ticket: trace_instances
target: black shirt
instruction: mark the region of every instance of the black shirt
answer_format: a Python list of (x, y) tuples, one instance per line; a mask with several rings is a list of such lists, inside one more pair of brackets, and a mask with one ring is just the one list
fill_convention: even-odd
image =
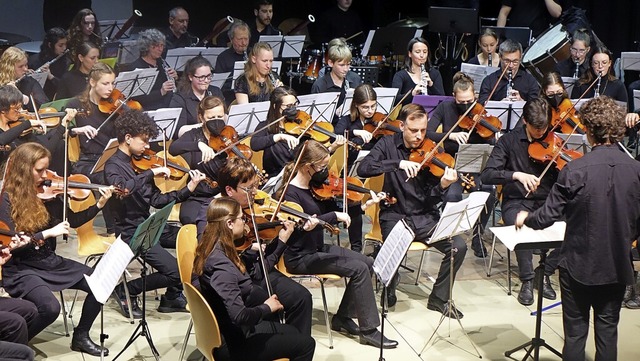
[[(522, 66), (520, 66), (516, 74), (512, 77), (513, 89), (518, 90), (521, 97), (524, 101), (537, 98), (540, 92), (540, 87), (535, 78), (524, 70)], [(487, 75), (482, 82), (479, 94), (478, 102), (482, 104), (486, 101), (491, 91), (495, 85), (503, 70), (501, 69), (491, 74)], [(507, 87), (508, 81), (507, 74), (505, 74), (497, 87), (490, 100), (500, 101), (506, 97)]]
[(88, 74), (83, 73), (77, 69), (73, 69), (63, 75), (60, 81), (57, 94), (57, 99), (65, 99), (74, 97), (80, 94), (87, 89), (89, 77)]
[[(249, 47), (253, 47), (254, 44), (258, 42), (261, 35), (280, 35), (281, 33), (279, 29), (275, 27), (271, 24), (267, 25), (261, 32), (258, 32), (256, 25), (255, 20), (247, 22), (249, 26), (250, 30), (250, 36)], [(275, 58), (279, 54), (274, 54)]]
[[(5, 131), (0, 128), (0, 145), (5, 146), (9, 146), (12, 151), (20, 145), (29, 142), (35, 142), (41, 144), (53, 154), (57, 154), (56, 151), (63, 141), (64, 127), (60, 126), (48, 130), (46, 134), (37, 134), (33, 132), (28, 132), (24, 135), (21, 134), (31, 128), (30, 121), (27, 120), (16, 126)], [(5, 162), (10, 153), (9, 151), (0, 151), (0, 164)], [(60, 167), (53, 167), (59, 163), (57, 159), (51, 159), (51, 168), (58, 172)]]
[[(49, 99), (46, 95), (42, 87), (37, 80), (29, 76), (25, 76), (21, 81), (17, 83), (17, 87), (23, 95), (30, 96), (32, 95), (38, 109), (42, 104), (49, 102)], [(31, 101), (28, 103), (23, 106), (30, 111), (34, 111)]]
[[(358, 74), (352, 71), (348, 71), (345, 78), (346, 82), (344, 81), (341, 85), (336, 85), (333, 80), (330, 72), (326, 72), (325, 75), (316, 79), (311, 88), (311, 93), (340, 92), (336, 107), (338, 111), (343, 104), (346, 97), (346, 90), (354, 88), (362, 84), (362, 80)], [(335, 114), (332, 121), (335, 124), (338, 118)]]
[[(602, 77), (600, 83), (599, 93), (610, 97), (617, 101), (628, 103), (628, 95), (624, 83), (618, 79), (610, 80), (605, 77)], [(571, 98), (574, 99), (578, 99), (590, 85), (590, 83), (580, 84), (577, 82), (572, 89)], [(596, 81), (593, 87), (585, 94), (583, 98), (590, 98), (594, 97), (595, 91), (598, 86)]]
[(546, 228), (562, 217), (566, 217), (567, 226), (564, 241), (561, 248), (559, 266), (566, 269), (575, 280), (587, 286), (614, 284), (623, 284), (630, 285), (636, 282), (630, 255), (631, 242), (637, 234), (637, 224), (640, 219), (640, 163), (628, 156), (615, 145), (602, 145), (595, 147), (583, 157), (570, 162), (563, 168), (544, 205), (528, 216), (525, 222), (527, 226), (536, 229)]
[[(263, 151), (263, 170), (267, 173), (269, 177), (273, 177), (279, 174), (287, 163), (293, 160), (293, 154), (286, 141), (278, 142), (274, 140), (275, 135), (268, 132), (268, 129), (255, 134), (251, 137), (250, 144), (253, 151)], [(256, 131), (264, 128), (269, 124), (266, 120), (257, 124)]]
[[(49, 69), (54, 78), (48, 79), (45, 83), (44, 89), (46, 96), (50, 99), (64, 99), (61, 97), (56, 95), (60, 80), (64, 74), (68, 71), (69, 65), (68, 57), (63, 56), (50, 65)], [(48, 61), (53, 60), (53, 58), (45, 59), (41, 59), (40, 54), (32, 54), (29, 58), (28, 67), (32, 69), (36, 70)]]
[[(258, 85), (261, 91), (257, 94), (251, 94), (249, 91), (249, 87), (248, 80), (244, 73), (238, 77), (235, 82), (235, 93), (247, 94), (249, 102), (260, 102), (269, 101), (271, 93), (268, 86), (266, 82), (272, 80), (268, 79), (264, 82), (258, 82)], [(271, 73), (275, 80), (279, 79), (278, 74), (272, 71)]]
[[(110, 139), (115, 138), (116, 134), (115, 128), (113, 124), (116, 114), (99, 129), (97, 136), (90, 140), (83, 134), (78, 135), (80, 146), (80, 158), (96, 160), (101, 156)], [(75, 116), (76, 127), (81, 127), (89, 125), (97, 129), (110, 115), (101, 112), (96, 104), (90, 102), (90, 109), (85, 109), (86, 114), (79, 114)], [(66, 108), (82, 109), (84, 107), (78, 99), (74, 98), (67, 103)]]
[[(456, 107), (456, 104), (454, 100), (448, 100), (440, 103), (434, 110), (428, 122), (427, 129), (427, 137), (439, 143), (444, 137), (445, 133), (447, 133), (458, 120), (460, 116)], [(467, 143), (470, 144), (482, 144), (484, 143), (493, 144), (493, 137), (487, 139), (483, 138), (475, 131), (473, 131), (470, 136)], [(457, 153), (459, 146), (457, 142), (447, 138), (444, 142), (445, 151), (453, 156)], [(454, 132), (469, 132), (457, 125), (453, 131)], [(442, 132), (436, 132), (437, 128), (442, 124)]]
[[(365, 30), (359, 15), (351, 8), (345, 12), (336, 5), (331, 8), (318, 17), (314, 39), (317, 44), (327, 43), (332, 39), (341, 37), (345, 38), (349, 38), (364, 30)], [(360, 33), (349, 41), (355, 44), (361, 44), (364, 40), (365, 36)]]
[[(568, 58), (556, 64), (555, 69), (562, 77), (574, 77), (576, 68), (575, 62), (570, 58)], [(587, 59), (583, 63), (578, 66), (578, 78), (582, 77), (585, 72), (589, 70), (589, 63)]]
[(187, 47), (191, 46), (193, 41), (191, 40), (196, 38), (192, 36), (187, 32), (183, 34), (178, 38), (169, 27), (165, 27), (162, 31), (166, 38), (165, 45), (165, 51), (171, 49)]
[[(507, 26), (514, 27), (529, 27), (532, 31), (532, 36), (536, 37), (541, 33), (548, 28), (553, 19), (550, 15), (547, 9), (544, 1), (518, 0), (502, 0), (503, 5), (511, 7), (511, 10), (508, 16)], [(561, 4), (561, 1), (555, 0), (555, 2)], [(565, 8), (563, 5), (563, 11)]]
[(161, 90), (163, 83), (168, 80), (159, 58), (155, 67), (144, 61), (141, 57), (132, 63), (126, 65), (123, 70), (130, 71), (137, 69), (157, 68), (158, 74), (149, 94), (131, 98), (141, 103), (144, 110), (154, 110), (165, 107), (168, 107), (173, 92), (169, 92), (163, 96)]
[(233, 73), (234, 67), (235, 62), (240, 61), (245, 61), (244, 54), (240, 54), (236, 53), (232, 46), (223, 51), (217, 58), (214, 73), (220, 73), (229, 72)]
[[(396, 103), (402, 99), (406, 93), (415, 88), (417, 84), (413, 80), (407, 70), (403, 69), (394, 74), (391, 88), (398, 88), (399, 92), (396, 96)], [(431, 67), (428, 71), (430, 77), (433, 82), (433, 85), (427, 87), (427, 91), (428, 95), (445, 95), (442, 77), (438, 69)], [(403, 105), (410, 104), (413, 100), (413, 96), (410, 92), (409, 94), (402, 103)]]
[[(197, 97), (193, 91), (190, 88), (188, 91), (174, 94), (171, 98), (169, 105), (172, 108), (180, 108), (182, 109), (176, 128), (173, 139), (177, 139), (179, 130), (182, 126), (189, 125), (198, 124), (197, 108), (201, 100)], [(203, 96), (216, 96), (224, 100), (224, 96), (220, 88), (210, 85)]]

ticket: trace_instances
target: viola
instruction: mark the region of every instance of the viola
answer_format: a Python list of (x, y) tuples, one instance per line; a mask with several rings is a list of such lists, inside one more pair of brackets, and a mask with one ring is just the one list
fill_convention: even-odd
[[(307, 128), (306, 135), (321, 143), (325, 143), (329, 141), (329, 139), (334, 139), (338, 136), (333, 132), (334, 130), (333, 125), (327, 122), (315, 122), (308, 113), (298, 110), (294, 118), (291, 120), (287, 117), (285, 117), (284, 128), (285, 132), (289, 134), (299, 136), (303, 134)], [(348, 140), (347, 144), (355, 149), (361, 150), (360, 146)]]
[(247, 221), (245, 225), (244, 236), (240, 239), (235, 241), (236, 249), (239, 253), (251, 247), (251, 244), (256, 241), (257, 238), (255, 234), (253, 220), (255, 218), (256, 226), (258, 230), (258, 236), (261, 240), (270, 241), (278, 237), (280, 231), (283, 227), (283, 221), (278, 220), (278, 221), (271, 222), (263, 216), (255, 216), (252, 218), (248, 209), (244, 209)]
[[(371, 133), (373, 137), (378, 138), (385, 135), (391, 135), (402, 132), (400, 125), (401, 122), (398, 120), (390, 120), (387, 115), (379, 112), (375, 112), (371, 119), (366, 121), (363, 128), (367, 131)], [(384, 122), (381, 126), (380, 122)]]
[[(214, 151), (218, 152), (226, 148), (230, 145), (238, 142), (239, 136), (235, 128), (229, 125), (222, 128), (219, 134), (211, 134), (208, 144)], [(246, 159), (251, 159), (253, 153), (250, 147), (245, 144), (236, 144), (225, 151), (229, 157), (235, 156)]]
[(572, 103), (569, 98), (566, 98), (559, 104), (557, 109), (552, 107), (552, 115), (551, 124), (554, 129), (560, 129), (561, 133), (568, 134), (574, 133), (581, 134), (585, 134), (585, 126), (581, 122), (579, 117), (576, 112), (575, 107)]
[(135, 110), (142, 110), (142, 107), (140, 103), (134, 100), (126, 100), (124, 94), (118, 89), (114, 88), (109, 97), (100, 99), (98, 105), (99, 111), (106, 114), (110, 114), (116, 111), (120, 113), (123, 111), (132, 109)]
[(0, 221), (0, 249), (11, 247), (10, 246), (13, 237), (21, 234), (27, 236), (31, 239), (31, 243), (35, 243), (36, 247), (43, 245), (44, 241), (38, 240), (33, 239), (31, 235), (22, 232), (18, 232), (12, 231), (6, 223)]
[[(127, 196), (128, 190), (118, 187), (95, 184), (91, 184), (89, 178), (82, 174), (73, 174), (68, 177), (67, 184), (67, 193), (69, 197), (75, 200), (83, 200), (89, 197), (92, 190), (97, 190), (105, 188), (112, 188), (115, 195), (119, 197)], [(64, 178), (53, 171), (47, 169), (43, 175), (44, 180), (38, 187), (38, 198), (45, 200), (53, 199), (64, 192)]]
[[(314, 197), (320, 200), (326, 200), (338, 197), (342, 197), (344, 189), (344, 178), (338, 177), (335, 173), (330, 172), (329, 176), (322, 185), (313, 185), (311, 189)], [(365, 194), (370, 194), (371, 190), (364, 187), (362, 181), (355, 177), (347, 177), (347, 191), (346, 195), (349, 202), (361, 202)], [(394, 204), (398, 201), (393, 197), (386, 195), (384, 201), (388, 204)]]
[[(147, 149), (139, 156), (132, 156), (131, 161), (133, 168), (140, 173), (153, 168), (164, 167), (165, 165), (165, 158), (158, 156), (154, 151)], [(167, 155), (166, 166), (170, 171), (170, 179), (175, 180), (182, 179), (190, 170), (184, 161), (181, 162), (177, 157)], [(203, 181), (212, 188), (216, 188), (219, 184), (207, 177)], [(184, 163), (179, 165), (178, 162)]]
[(487, 114), (486, 109), (480, 103), (475, 103), (472, 109), (468, 112), (467, 116), (461, 119), (459, 123), (460, 127), (468, 131), (475, 130), (481, 137), (485, 139), (493, 137), (495, 134), (500, 132), (502, 128), (502, 123), (498, 117)]
[(579, 158), (583, 156), (583, 154), (577, 150), (569, 149), (564, 146), (564, 140), (553, 131), (549, 131), (547, 135), (544, 139), (535, 141), (529, 145), (528, 150), (529, 156), (534, 160), (542, 163), (555, 162), (556, 169), (561, 170), (569, 161)]

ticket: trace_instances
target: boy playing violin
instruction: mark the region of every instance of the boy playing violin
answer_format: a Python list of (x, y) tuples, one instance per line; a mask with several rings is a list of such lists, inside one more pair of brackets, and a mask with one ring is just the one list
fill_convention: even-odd
[[(132, 165), (132, 158), (141, 156), (149, 147), (149, 139), (158, 135), (158, 127), (148, 115), (136, 110), (127, 110), (114, 121), (119, 145), (115, 154), (108, 159), (105, 165), (105, 176), (108, 184), (115, 185), (128, 190), (128, 196), (115, 200), (113, 205), (116, 232), (126, 243), (130, 241), (138, 225), (150, 216), (149, 207), (161, 208), (173, 201), (181, 202), (187, 199), (195, 189), (199, 182), (206, 177), (196, 169), (189, 172), (190, 180), (186, 187), (177, 191), (162, 193), (154, 183), (154, 176), (170, 175), (170, 170), (165, 166), (152, 167), (137, 175)], [(179, 274), (176, 259), (159, 244), (169, 241), (170, 234), (165, 227), (160, 242), (147, 251), (146, 260), (157, 272), (146, 277), (146, 291), (166, 287), (167, 291), (161, 298), (158, 312), (172, 312), (185, 311), (186, 301), (182, 294)], [(137, 295), (143, 292), (142, 280), (138, 278), (127, 283), (131, 298), (133, 314), (137, 318), (143, 316), (137, 304)], [(123, 314), (128, 317), (127, 302), (122, 283), (115, 288), (115, 293)]]

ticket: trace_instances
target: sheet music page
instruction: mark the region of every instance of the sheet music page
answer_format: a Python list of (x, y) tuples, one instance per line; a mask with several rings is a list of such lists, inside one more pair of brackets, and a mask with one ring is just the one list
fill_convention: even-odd
[(633, 90), (633, 98), (634, 110), (636, 110), (640, 109), (640, 90)]
[(474, 80), (474, 88), (480, 90), (480, 86), (482, 82), (487, 75), (491, 74), (499, 69), (498, 67), (491, 67), (483, 65), (478, 65), (465, 63), (461, 63), (461, 71), (465, 73)]
[(177, 127), (177, 122), (183, 109), (181, 108), (162, 108), (152, 111), (145, 111), (145, 113), (151, 117), (158, 126), (160, 130), (158, 136), (149, 140), (150, 143), (155, 142), (162, 142), (166, 132), (166, 140), (172, 139)]
[(525, 226), (518, 230), (513, 226), (491, 227), (489, 228), (496, 236), (508, 249), (512, 251), (519, 245), (525, 245), (528, 243), (554, 242), (563, 240), (566, 228), (566, 224), (563, 220), (555, 223), (551, 226), (541, 230), (534, 230)]
[(620, 68), (623, 70), (631, 70), (640, 71), (640, 52), (621, 52), (620, 61)]
[(390, 281), (404, 257), (415, 237), (414, 233), (406, 224), (403, 220), (399, 220), (396, 224), (384, 242), (374, 262), (373, 267), (374, 272), (378, 275), (379, 280), (388, 286)]
[(493, 148), (493, 146), (489, 144), (461, 144), (457, 153), (456, 154), (456, 168), (459, 173), (480, 173), (483, 169), (488, 158)]
[(29, 76), (37, 80), (41, 87), (44, 87), (46, 80), (47, 80), (48, 72), (43, 72), (37, 73), (35, 72), (28, 75)]
[(115, 88), (119, 89), (126, 98), (133, 92), (132, 97), (149, 94), (155, 82), (158, 75), (158, 70), (155, 68), (146, 68), (144, 69), (134, 69), (133, 71), (123, 72), (119, 73), (115, 80)]
[(91, 276), (84, 275), (91, 290), (97, 301), (103, 304), (108, 300), (120, 278), (129, 263), (134, 256), (132, 251), (129, 246), (119, 236), (111, 245), (95, 268)]
[(447, 202), (440, 219), (428, 243), (431, 244), (465, 232), (471, 229), (478, 219), (486, 201), (489, 195), (489, 192), (472, 192), (468, 197), (458, 202)]

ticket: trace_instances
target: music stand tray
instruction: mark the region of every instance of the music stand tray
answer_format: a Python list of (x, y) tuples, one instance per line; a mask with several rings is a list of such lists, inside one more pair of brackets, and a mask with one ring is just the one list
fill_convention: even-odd
[(435, 7), (433, 6), (429, 8), (429, 32), (448, 33), (463, 33), (478, 34), (479, 30), (479, 17), (477, 9), (456, 8), (448, 7)]
[(429, 115), (431, 115), (435, 108), (441, 103), (445, 101), (451, 100), (455, 99), (451, 96), (427, 95), (417, 95), (413, 97), (413, 103), (418, 104), (423, 106)]
[(370, 30), (362, 50), (362, 55), (366, 56), (370, 55), (401, 55), (406, 54), (407, 44), (412, 38), (419, 37), (422, 35), (423, 31), (414, 27), (394, 27), (390, 28), (383, 28), (375, 30)]
[(147, 68), (143, 69), (135, 69), (131, 71), (123, 72), (119, 73), (115, 81), (115, 88), (119, 89), (125, 97), (134, 97), (149, 94), (158, 76), (158, 70), (155, 68)]

